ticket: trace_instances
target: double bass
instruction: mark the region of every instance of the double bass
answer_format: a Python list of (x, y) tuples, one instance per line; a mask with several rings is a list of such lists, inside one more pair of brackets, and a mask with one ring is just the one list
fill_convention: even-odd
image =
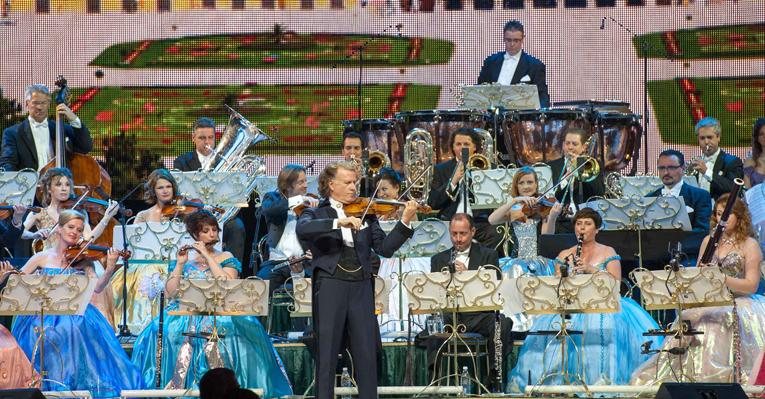
[[(55, 158), (49, 161), (40, 171), (41, 176), (49, 169), (54, 167), (58, 168), (67, 167), (72, 173), (75, 187), (84, 187), (90, 191), (94, 197), (106, 200), (110, 198), (112, 186), (111, 179), (106, 170), (91, 156), (71, 151), (67, 153), (66, 148), (66, 138), (61, 114), (56, 110), (55, 153)], [(55, 104), (68, 104), (70, 95), (66, 79), (60, 74), (55, 83), (58, 88), (55, 97)], [(113, 219), (107, 226), (105, 232), (95, 242), (101, 245), (112, 246), (112, 235), (105, 233), (112, 231), (116, 223)], [(103, 211), (99, 214), (95, 212), (88, 212), (88, 218), (92, 228), (102, 219)]]

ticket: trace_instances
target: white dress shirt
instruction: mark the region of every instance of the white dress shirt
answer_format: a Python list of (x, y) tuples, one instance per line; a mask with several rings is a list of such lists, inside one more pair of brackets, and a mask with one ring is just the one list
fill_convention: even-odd
[[(665, 186), (662, 188), (661, 193), (662, 196), (669, 197), (682, 198), (680, 193), (684, 183), (681, 179), (674, 187), (668, 188)], [(686, 206), (686, 210), (688, 214), (695, 212), (693, 208), (687, 205)]]
[(469, 269), (469, 261), (470, 245), (466, 250), (462, 251), (457, 251), (455, 258), (455, 262), (460, 262), (465, 265), (465, 269)]
[(497, 81), (500, 85), (510, 85), (513, 77), (517, 68), (521, 55), (522, 51), (520, 51), (514, 55), (510, 55), (505, 51), (504, 59)]
[[(350, 228), (346, 227), (340, 227), (338, 223), (340, 219), (345, 218), (346, 214), (344, 213), (343, 204), (338, 201), (334, 200), (333, 198), (329, 198), (330, 204), (337, 212), (338, 218), (334, 220), (333, 225), (333, 229), (336, 229), (340, 228), (343, 239), (344, 245), (350, 247), (354, 247), (352, 232)], [(364, 227), (362, 224), (362, 228)]]
[(288, 198), (289, 209), (287, 212), (287, 220), (283, 232), (277, 245), (271, 251), (269, 258), (275, 260), (280, 260), (287, 259), (291, 257), (298, 257), (303, 255), (304, 253), (296, 234), (296, 229), (297, 217), (293, 209), (296, 206), (303, 202), (303, 195), (299, 195)]
[(710, 185), (713, 177), (713, 171), (714, 165), (720, 153), (720, 149), (718, 147), (717, 151), (710, 156), (702, 156), (702, 159), (705, 163), (706, 167), (706, 171), (703, 175), (699, 175), (698, 181), (699, 183), (699, 187), (707, 191), (711, 190), (710, 189)]
[(214, 154), (214, 152), (211, 152), (210, 155), (204, 155), (197, 151), (197, 155), (201, 165), (201, 169), (205, 169), (209, 168), (213, 160)]
[[(55, 154), (54, 149), (54, 143), (51, 142), (50, 136), (50, 132), (47, 118), (38, 124), (30, 115), (28, 119), (31, 129), (38, 161), (37, 169), (40, 170), (53, 158)], [(69, 123), (71, 127), (79, 129), (82, 125), (80, 119), (77, 118)]]

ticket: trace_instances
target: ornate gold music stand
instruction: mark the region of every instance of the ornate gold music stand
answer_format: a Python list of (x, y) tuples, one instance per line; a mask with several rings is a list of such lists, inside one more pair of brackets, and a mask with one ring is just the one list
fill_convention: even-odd
[[(524, 275), (515, 279), (516, 285), (521, 297), (523, 311), (529, 314), (551, 314), (560, 316), (559, 329), (556, 331), (550, 331), (548, 335), (555, 335), (555, 340), (551, 340), (545, 348), (544, 355), (546, 356), (552, 345), (556, 340), (560, 342), (560, 352), (561, 358), (560, 371), (552, 372), (546, 372), (535, 385), (542, 385), (546, 380), (559, 376), (563, 379), (563, 384), (581, 383), (587, 390), (587, 383), (581, 370), (582, 365), (581, 352), (571, 337), (572, 332), (568, 328), (567, 316), (576, 313), (612, 313), (620, 311), (619, 281), (614, 278), (607, 272), (601, 271), (593, 274), (580, 274), (567, 277)], [(579, 357), (578, 373), (572, 378), (569, 371), (568, 359), (569, 349), (569, 341), (574, 347), (574, 351)], [(543, 360), (543, 366), (548, 362)]]
[[(42, 380), (46, 380), (46, 374), (44, 361), (45, 349), (45, 338), (44, 315), (83, 315), (92, 296), (96, 285), (96, 280), (81, 274), (44, 275), (40, 274), (30, 275), (14, 274), (9, 277), (7, 284), (0, 297), (0, 315), (35, 315), (39, 317), (40, 325), (36, 330), (38, 337), (31, 359), (32, 367), (34, 367), (34, 353), (38, 347), (40, 355), (39, 374)], [(33, 381), (34, 386), (39, 381)]]
[[(213, 320), (211, 331), (196, 331), (192, 328), (187, 332), (183, 334), (189, 338), (201, 338), (207, 341), (204, 352), (210, 368), (221, 367), (231, 367), (231, 364), (226, 365), (220, 355), (219, 344), (224, 335), (218, 331), (217, 322), (217, 316), (268, 316), (268, 291), (269, 281), (256, 278), (236, 279), (181, 279), (176, 298), (178, 308), (167, 313), (171, 315), (182, 315), (194, 317), (203, 316), (210, 316)], [(167, 388), (182, 388), (187, 374), (183, 373), (170, 381)]]
[[(499, 294), (500, 282), (497, 276), (497, 266), (487, 265), (475, 270), (451, 273), (445, 269), (441, 272), (430, 273), (412, 272), (404, 274), (404, 284), (410, 299), (409, 307), (412, 314), (452, 312), (452, 323), (445, 326), (450, 332), (445, 336), (445, 340), (437, 350), (435, 362), (437, 366), (429, 386), (454, 378), (454, 385), (460, 385), (459, 362), (459, 346), (466, 348), (473, 366), (473, 373), (470, 377), (482, 392), (490, 392), (479, 379), (475, 353), (471, 349), (464, 335), (466, 327), (458, 322), (458, 314), (462, 312), (493, 311), (501, 309), (503, 301)], [(451, 356), (452, 362), (446, 362), (447, 371), (441, 377), (439, 356)], [(499, 358), (501, 362), (501, 347)]]
[[(682, 313), (684, 309), (703, 307), (733, 305), (733, 295), (725, 284), (725, 276), (719, 267), (711, 266), (673, 269), (669, 264), (662, 270), (654, 271), (643, 269), (635, 269), (630, 274), (631, 278), (641, 290), (641, 299), (646, 310), (675, 309), (677, 318), (672, 329), (646, 332), (646, 335), (670, 336), (678, 340), (678, 346), (668, 350), (658, 350), (657, 363), (657, 370), (663, 354), (678, 356), (681, 360), (688, 348), (684, 337), (703, 334), (702, 331), (691, 330), (691, 326), (683, 322)], [(684, 366), (677, 378), (678, 382), (694, 382), (694, 377), (687, 374)], [(666, 363), (673, 361), (669, 356), (665, 356)]]

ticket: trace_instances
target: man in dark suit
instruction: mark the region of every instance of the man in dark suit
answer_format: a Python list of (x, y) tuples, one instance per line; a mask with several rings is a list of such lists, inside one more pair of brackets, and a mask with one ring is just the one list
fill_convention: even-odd
[(24, 215), (26, 211), (26, 207), (22, 205), (14, 205), (14, 211), (0, 211), (0, 217), (2, 213), (12, 212), (12, 218), (5, 216), (0, 219), (0, 252), (0, 258), (3, 258), (10, 254), (10, 251), (15, 245), (21, 235), (23, 228), (22, 224)]
[[(551, 169), (553, 184), (558, 184), (566, 173), (575, 169), (574, 163), (567, 163), (567, 159), (576, 159), (578, 164), (585, 161), (587, 148), (586, 144), (589, 137), (587, 132), (579, 128), (568, 129), (564, 137), (563, 149), (564, 157), (548, 162)], [(579, 172), (560, 185), (555, 192), (555, 197), (566, 207), (573, 203), (574, 212), (578, 209), (577, 205), (587, 201), (592, 197), (603, 196), (605, 190), (603, 180), (602, 171), (593, 180), (588, 182), (578, 178)], [(569, 217), (560, 217), (556, 223), (556, 231), (560, 233), (573, 232)]]
[[(209, 168), (214, 166), (216, 159), (213, 150), (215, 143), (215, 121), (210, 118), (203, 117), (195, 121), (192, 128), (192, 141), (194, 145), (194, 150), (180, 155), (174, 160), (173, 165), (175, 169), (186, 172)], [(225, 250), (229, 251), (239, 260), (244, 262), (245, 234), (245, 229), (244, 224), (238, 216), (232, 218), (223, 225), (223, 245)]]
[(376, 354), (379, 338), (377, 322), (374, 315), (374, 295), (371, 259), (376, 254), (389, 258), (414, 233), (408, 225), (416, 214), (417, 204), (414, 200), (407, 202), (401, 220), (387, 237), (374, 216), (362, 219), (346, 215), (343, 205), (351, 203), (356, 199), (357, 168), (353, 163), (342, 161), (329, 164), (319, 176), (319, 192), (324, 198), (317, 208), (307, 208), (299, 218), (296, 231), (299, 239), (311, 243), (309, 248), (313, 255), (312, 298), (312, 312), (316, 342), (315, 364), (316, 398), (329, 399), (333, 397), (337, 357), (344, 339), (347, 335), (360, 399), (377, 398), (377, 365)]
[(682, 242), (683, 250), (692, 261), (696, 259), (700, 248), (700, 244), (704, 237), (709, 234), (709, 223), (712, 210), (711, 195), (705, 190), (685, 184), (683, 180), (685, 163), (683, 154), (675, 150), (665, 150), (660, 153), (657, 165), (658, 172), (664, 187), (647, 195), (651, 197), (665, 196), (682, 197), (687, 208), (692, 229)]
[[(468, 270), (476, 270), (483, 265), (492, 265), (498, 267), (498, 254), (496, 250), (481, 245), (473, 240), (476, 230), (471, 216), (463, 213), (456, 213), (450, 222), (449, 231), (453, 247), (443, 251), (431, 257), (431, 272), (438, 272), (446, 268), (454, 272), (460, 272)], [(494, 348), (493, 342), (496, 318), (500, 317), (501, 329), (500, 334), (503, 346), (503, 355), (510, 353), (512, 349), (512, 320), (492, 311), (483, 311), (481, 312), (462, 312), (458, 314), (458, 324), (464, 324), (467, 332), (479, 333), (489, 341), (488, 348)], [(492, 370), (491, 375), (495, 375), (494, 364), (494, 350), (488, 349)], [(448, 313), (445, 319), (447, 323), (453, 323)], [(486, 381), (495, 385), (494, 378), (489, 377)], [(498, 278), (502, 278), (499, 271)]]
[[(55, 120), (48, 119), (49, 108), (51, 103), (51, 95), (47, 87), (41, 84), (33, 84), (26, 88), (24, 97), (28, 115), (27, 119), (5, 129), (2, 138), (2, 147), (0, 151), (0, 167), (7, 171), (16, 171), (27, 168), (39, 170), (51, 159), (55, 156), (55, 141), (56, 125)], [(70, 123), (63, 123), (63, 132), (67, 141), (67, 149), (71, 151), (84, 154), (90, 152), (93, 146), (93, 141), (87, 128), (72, 110), (65, 104), (58, 104), (55, 111), (64, 116)]]
[(505, 46), (505, 51), (493, 54), (484, 60), (478, 79), (478, 84), (498, 82), (503, 85), (507, 85), (523, 83), (536, 85), (539, 93), (540, 107), (545, 108), (550, 107), (550, 99), (546, 82), (546, 73), (545, 64), (522, 50), (525, 35), (523, 26), (518, 20), (511, 20), (505, 24), (503, 31), (503, 39)]
[(269, 290), (273, 291), (283, 285), (292, 275), (311, 276), (310, 259), (285, 266), (285, 261), (292, 262), (307, 255), (305, 250), (310, 244), (297, 240), (296, 231), (297, 216), (294, 210), (297, 206), (314, 207), (318, 206), (318, 200), (307, 196), (307, 183), (305, 166), (294, 164), (287, 164), (282, 168), (277, 179), (277, 189), (265, 194), (262, 201), (261, 212), (265, 219), (268, 230), (267, 241), (269, 249), (268, 261), (264, 262), (258, 272), (260, 278), (270, 280)]
[(484, 210), (473, 212), (469, 209), (471, 194), (468, 189), (468, 198), (464, 198), (464, 189), (463, 180), (470, 177), (465, 172), (462, 160), (462, 149), (467, 149), (468, 157), (474, 155), (483, 145), (481, 137), (472, 128), (460, 128), (454, 132), (450, 138), (449, 146), (452, 150), (453, 158), (447, 161), (435, 165), (427, 203), (433, 209), (438, 210), (438, 219), (449, 221), (458, 212), (472, 214), (477, 229), (476, 238), (479, 242), (488, 247), (495, 248), (499, 245), (502, 237), (497, 233), (496, 228), (487, 221), (490, 211)]
[(738, 178), (743, 179), (743, 163), (740, 158), (722, 151), (719, 146), (721, 131), (721, 125), (717, 119), (710, 117), (705, 117), (696, 124), (695, 129), (698, 141), (703, 153), (701, 158), (690, 162), (688, 167), (698, 172), (697, 176), (699, 187), (708, 191), (714, 200), (718, 199), (722, 194), (731, 192), (735, 184), (734, 179)]

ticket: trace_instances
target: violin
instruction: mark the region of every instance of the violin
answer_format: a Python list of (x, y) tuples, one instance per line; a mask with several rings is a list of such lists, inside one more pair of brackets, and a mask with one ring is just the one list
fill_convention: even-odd
[(553, 206), (557, 205), (557, 200), (554, 196), (545, 197), (543, 196), (538, 198), (536, 204), (531, 205), (524, 203), (522, 207), (522, 212), (526, 218), (542, 219), (547, 218)]
[[(0, 219), (5, 219), (13, 214), (14, 206), (3, 203), (0, 207)], [(38, 213), (42, 211), (42, 208), (38, 206), (25, 206), (26, 209), (33, 213)]]
[[(108, 251), (112, 248), (93, 244), (85, 245), (85, 242), (80, 244), (69, 246), (66, 250), (64, 255), (67, 263), (72, 264), (87, 260), (92, 261), (100, 259), (107, 255)], [(118, 254), (124, 259), (128, 258), (132, 255), (130, 251), (118, 251)]]
[(224, 213), (226, 210), (220, 207), (204, 204), (201, 199), (185, 199), (181, 197), (177, 197), (168, 204), (163, 206), (161, 212), (163, 217), (170, 218), (174, 218), (180, 216), (187, 216), (202, 209), (206, 209), (219, 214)]
[[(406, 206), (406, 202), (392, 200), (376, 199), (372, 199), (365, 197), (358, 197), (354, 202), (344, 205), (343, 208), (346, 216), (359, 217), (365, 215), (375, 215), (388, 216), (396, 212), (399, 207)], [(417, 211), (423, 213), (430, 213), (432, 210), (430, 206), (426, 205), (418, 205)]]
[[(98, 224), (105, 215), (109, 205), (108, 201), (96, 198), (85, 196), (87, 197), (73, 197), (59, 204), (59, 207), (63, 209), (74, 209), (88, 213), (89, 222), (93, 225)], [(128, 217), (132, 215), (132, 210), (131, 210), (120, 205), (119, 210)]]

